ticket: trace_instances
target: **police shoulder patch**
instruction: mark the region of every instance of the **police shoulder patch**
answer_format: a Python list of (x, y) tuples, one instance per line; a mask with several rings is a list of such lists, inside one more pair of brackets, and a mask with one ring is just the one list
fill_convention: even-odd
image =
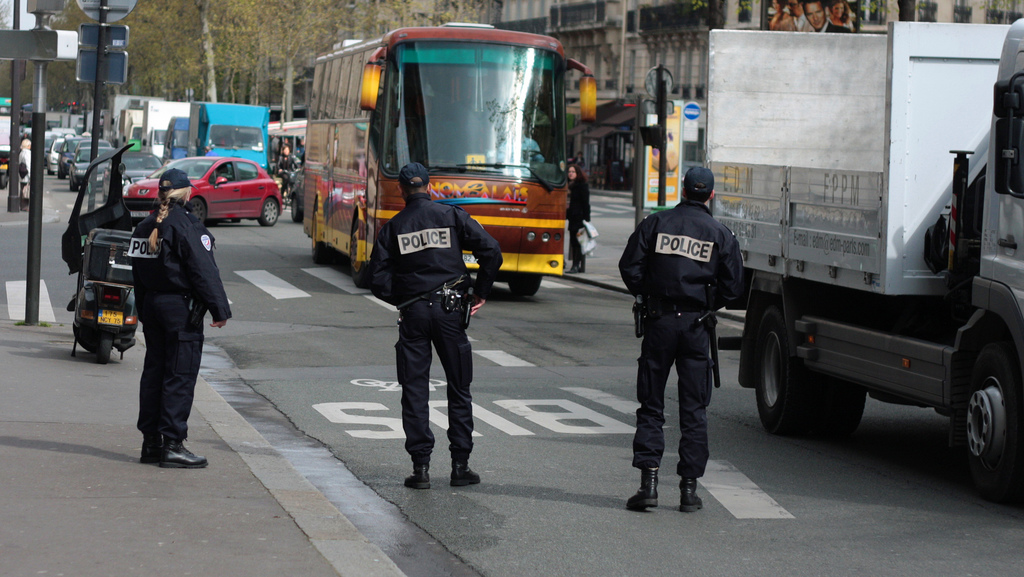
[(203, 234), (200, 239), (204, 247), (208, 251), (212, 251), (212, 242), (211, 237), (207, 234)]

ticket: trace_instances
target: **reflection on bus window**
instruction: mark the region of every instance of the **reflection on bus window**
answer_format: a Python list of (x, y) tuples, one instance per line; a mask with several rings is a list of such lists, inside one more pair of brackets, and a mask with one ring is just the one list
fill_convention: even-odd
[[(556, 71), (561, 64), (556, 53), (521, 46), (465, 44), (435, 41), (407, 43), (399, 46), (387, 72), (382, 104), (385, 123), (395, 130), (385, 130), (381, 155), (385, 172), (393, 175), (406, 163), (416, 161), (428, 167), (449, 167), (462, 164), (509, 165), (528, 165), (542, 178), (555, 183), (564, 182), (565, 119), (556, 111), (563, 110), (564, 86)], [(504, 167), (503, 173), (517, 177), (522, 170)]]

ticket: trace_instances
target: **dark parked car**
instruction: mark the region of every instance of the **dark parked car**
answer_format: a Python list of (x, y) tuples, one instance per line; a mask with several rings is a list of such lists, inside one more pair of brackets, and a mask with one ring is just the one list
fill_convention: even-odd
[(82, 137), (74, 137), (72, 138), (66, 138), (64, 142), (58, 150), (57, 169), (57, 177), (62, 180), (68, 176), (67, 167), (68, 163), (73, 157), (75, 145), (86, 138)]
[[(78, 187), (85, 175), (91, 159), (91, 144), (87, 144), (78, 146), (74, 155), (68, 165), (69, 185), (70, 190), (77, 191)], [(100, 145), (96, 157), (112, 150), (112, 147)]]
[(178, 168), (186, 173), (195, 187), (190, 200), (193, 213), (202, 221), (215, 220), (257, 219), (262, 226), (273, 226), (277, 221), (281, 211), (282, 199), (278, 186), (265, 170), (252, 161), (234, 157), (189, 157), (172, 161), (146, 179), (131, 183), (124, 194), (124, 201), (134, 220), (141, 220), (154, 210), (157, 198), (159, 176), (169, 168)]
[[(145, 179), (149, 177), (157, 170), (161, 168), (161, 162), (159, 158), (152, 153), (136, 152), (129, 151), (123, 154), (122, 159), (125, 168), (122, 172), (122, 187), (124, 188), (133, 182)], [(103, 167), (103, 174), (102, 179), (104, 191), (108, 189), (109, 181), (109, 165)]]

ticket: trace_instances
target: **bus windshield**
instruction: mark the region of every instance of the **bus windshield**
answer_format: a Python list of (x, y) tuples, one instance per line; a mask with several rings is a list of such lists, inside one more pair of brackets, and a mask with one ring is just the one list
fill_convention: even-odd
[(224, 125), (211, 125), (209, 131), (209, 141), (212, 146), (223, 149), (250, 149), (257, 152), (263, 152), (263, 133), (259, 127)]
[(524, 46), (438, 41), (421, 41), (398, 45), (384, 77), (383, 125), (394, 129), (384, 129), (381, 154), (383, 171), (393, 175), (408, 162), (417, 161), (434, 170), (477, 170), (517, 177), (536, 177), (557, 185), (564, 183), (565, 120), (560, 112), (564, 109), (563, 66), (557, 53)]

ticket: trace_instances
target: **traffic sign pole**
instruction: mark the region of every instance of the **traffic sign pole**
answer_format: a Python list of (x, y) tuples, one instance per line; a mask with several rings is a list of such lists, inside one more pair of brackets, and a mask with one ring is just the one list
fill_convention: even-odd
[(657, 66), (657, 94), (656, 101), (658, 120), (661, 136), (659, 147), (658, 190), (658, 206), (663, 208), (666, 204), (666, 192), (665, 187), (667, 179), (666, 175), (667, 171), (667, 145), (666, 112), (667, 91), (665, 75), (666, 71), (662, 63)]
[[(97, 37), (97, 58), (96, 77), (94, 83), (93, 121), (92, 128), (90, 162), (96, 158), (102, 123), (100, 118), (105, 81), (107, 77), (106, 62), (106, 42), (107, 0), (101, 0), (98, 16), (99, 27)], [(93, 210), (95, 203), (95, 196), (90, 193), (88, 209)]]

